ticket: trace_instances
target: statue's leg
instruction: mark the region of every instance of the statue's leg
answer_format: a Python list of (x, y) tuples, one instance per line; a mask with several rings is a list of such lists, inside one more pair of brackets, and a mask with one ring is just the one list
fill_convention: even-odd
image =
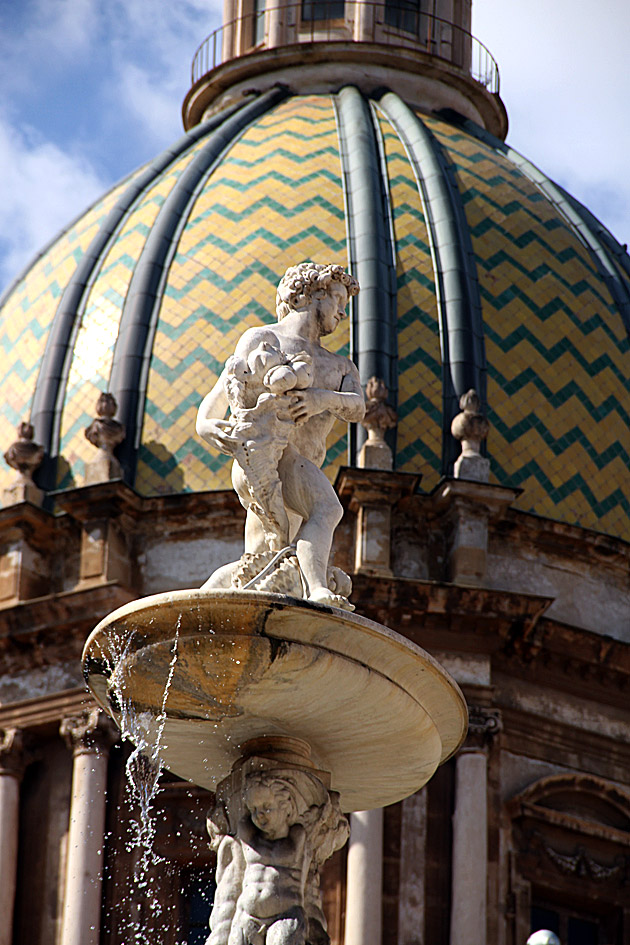
[(308, 587), (308, 599), (335, 605), (340, 599), (327, 588), (327, 570), (334, 530), (341, 520), (343, 511), (335, 492), (324, 473), (310, 461), (301, 456), (293, 449), (289, 448), (285, 452), (279, 464), (279, 472), (283, 485), (283, 492), (287, 506), (301, 516), (303, 521), (296, 535), (296, 554)]
[(240, 558), (239, 560), (231, 562), (220, 567), (214, 571), (205, 583), (201, 586), (200, 590), (221, 589), (231, 588), (231, 580), (233, 572), (240, 563)]
[[(263, 528), (257, 515), (249, 509), (246, 516), (245, 533), (245, 552), (258, 553), (266, 550)], [(215, 570), (201, 588), (202, 590), (217, 589), (226, 589), (232, 587), (232, 574), (241, 563), (240, 559), (224, 565)]]

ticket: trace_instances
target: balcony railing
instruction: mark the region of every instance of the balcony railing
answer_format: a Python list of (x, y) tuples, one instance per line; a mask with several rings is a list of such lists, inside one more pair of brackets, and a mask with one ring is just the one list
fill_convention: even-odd
[(265, 9), (234, 19), (212, 32), (198, 47), (192, 62), (192, 84), (222, 63), (257, 50), (301, 43), (324, 42), (328, 43), (341, 42), (373, 43), (399, 49), (416, 49), (441, 59), (461, 69), (492, 93), (499, 93), (499, 73), (497, 63), (485, 45), (461, 27), (447, 20), (413, 9), (414, 4), (401, 0), (400, 5), (378, 2), (331, 0), (303, 0), (299, 3)]

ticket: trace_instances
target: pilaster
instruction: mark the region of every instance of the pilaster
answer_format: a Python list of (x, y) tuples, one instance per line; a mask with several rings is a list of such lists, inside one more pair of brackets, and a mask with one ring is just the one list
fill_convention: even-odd
[(394, 506), (404, 497), (411, 495), (416, 491), (420, 481), (420, 475), (375, 469), (343, 468), (337, 477), (336, 488), (341, 500), (347, 501), (350, 511), (356, 514), (355, 551), (355, 573), (391, 578), (391, 517)]
[(90, 586), (106, 582), (114, 582), (127, 586), (131, 585), (133, 564), (132, 549), (134, 526), (141, 509), (141, 499), (129, 486), (120, 481), (108, 481), (69, 491), (56, 493), (55, 497), (58, 505), (81, 525), (79, 576), (78, 587)]
[(2, 538), (0, 545), (0, 605), (40, 597), (50, 592), (51, 568), (50, 564), (55, 546), (56, 534), (54, 515), (26, 501), (0, 509), (0, 531)]
[(461, 479), (445, 479), (438, 486), (434, 494), (437, 507), (442, 510), (449, 526), (447, 577), (453, 583), (475, 585), (483, 584), (487, 568), (488, 530), (489, 523), (502, 517), (521, 490)]

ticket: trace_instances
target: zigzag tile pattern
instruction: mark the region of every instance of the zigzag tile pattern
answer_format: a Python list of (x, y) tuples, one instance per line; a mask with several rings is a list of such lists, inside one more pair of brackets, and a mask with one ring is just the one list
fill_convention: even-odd
[(622, 320), (586, 249), (553, 205), (508, 159), (459, 130), (432, 119), (427, 123), (448, 150), (455, 165), (477, 261), (482, 296), (488, 366), (488, 398), (491, 427), (489, 450), (493, 472), (500, 482), (524, 487), (519, 507), (555, 519), (630, 539), (630, 456), (628, 451), (630, 347)]
[[(50, 247), (30, 268), (8, 296), (0, 312), (0, 351), (2, 355), (2, 370), (0, 380), (0, 456), (15, 439), (15, 428), (20, 421), (29, 418), (32, 399), (39, 368), (54, 315), (65, 287), (99, 227), (123, 189), (127, 187), (131, 177), (122, 182), (96, 203), (74, 224), (61, 234)], [(14, 474), (0, 457), (0, 491)]]
[(63, 410), (60, 440), (60, 453), (63, 459), (58, 468), (58, 488), (67, 488), (72, 480), (81, 482), (86, 465), (94, 456), (94, 448), (85, 438), (84, 429), (92, 421), (99, 392), (108, 389), (114, 348), (119, 328), (123, 305), (135, 266), (143, 250), (149, 232), (163, 203), (184, 170), (196, 153), (206, 142), (202, 139), (158, 178), (133, 208), (112, 245), (104, 256), (97, 276), (90, 290), (74, 346)]
[(416, 180), (403, 145), (390, 122), (379, 112), (379, 122), (385, 151), (397, 257), (397, 295), (399, 376), (397, 446), (396, 467), (404, 471), (422, 473), (422, 489), (430, 490), (439, 480), (441, 463), (442, 369), (439, 339), (439, 328), (433, 269), (427, 231)]
[[(216, 456), (195, 436), (195, 420), (198, 403), (215, 382), (242, 332), (248, 327), (274, 321), (276, 284), (288, 266), (306, 259), (347, 264), (344, 207), (340, 163), (334, 113), (329, 95), (290, 98), (256, 121), (233, 145), (196, 200), (169, 272), (151, 361), (136, 487), (142, 494), (230, 488), (230, 459)], [(338, 422), (329, 437), (326, 471), (333, 478), (339, 465), (346, 461), (346, 425)], [(345, 322), (330, 340), (330, 349), (348, 352), (349, 330)]]

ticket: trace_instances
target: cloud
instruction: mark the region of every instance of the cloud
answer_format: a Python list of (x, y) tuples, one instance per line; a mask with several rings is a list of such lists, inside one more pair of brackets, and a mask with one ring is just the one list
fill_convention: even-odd
[(85, 158), (65, 152), (56, 145), (43, 139), (30, 129), (17, 129), (5, 118), (0, 117), (0, 164), (2, 171), (0, 178), (0, 283), (5, 284), (29, 262), (34, 253), (107, 189), (108, 182), (101, 179)]
[(60, 229), (104, 192), (115, 180), (154, 155), (181, 134), (180, 105), (189, 83), (190, 60), (200, 40), (218, 24), (218, 6), (207, 0), (180, 0), (175, 4), (143, 0), (23, 0), (2, 17), (0, 41), (0, 167), (0, 283), (6, 283)]
[(220, 25), (220, 1), (188, 0), (175, 4), (156, 4), (151, 0), (116, 0), (109, 7), (113, 56), (110, 101), (126, 110), (137, 130), (163, 146), (182, 131), (180, 113), (181, 104), (190, 84), (190, 65), (194, 51), (207, 34)]
[(478, 0), (473, 6), (473, 32), (488, 46), (498, 62), (501, 75), (501, 93), (511, 122), (507, 141), (588, 206), (622, 242), (630, 242), (630, 179), (627, 174), (626, 157), (630, 150), (630, 126), (627, 102), (627, 37), (630, 33), (630, 4), (612, 0), (601, 0), (596, 7), (575, 4), (574, 0), (531, 0), (527, 3), (507, 3), (503, 0)]
[(98, 0), (25, 0), (16, 6), (16, 16), (5, 17), (0, 34), (0, 85), (6, 100), (7, 93), (39, 91), (48, 76), (62, 71), (68, 63), (76, 64), (77, 60), (85, 58), (96, 41), (101, 21)]

